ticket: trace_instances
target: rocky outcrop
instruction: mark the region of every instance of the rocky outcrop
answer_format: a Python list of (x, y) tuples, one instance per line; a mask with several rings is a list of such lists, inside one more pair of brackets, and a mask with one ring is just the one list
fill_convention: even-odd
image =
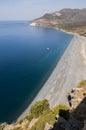
[(46, 123), (44, 130), (48, 130), (52, 128), (52, 126), (50, 124)]
[[(55, 126), (53, 126), (46, 122), (44, 130), (86, 130), (86, 80), (85, 80), (81, 82), (80, 82), (77, 87), (73, 88), (70, 92), (66, 94), (69, 104), (69, 106), (71, 102), (70, 110), (66, 110), (60, 109), (59, 114), (60, 115), (56, 117), (56, 121), (54, 125)], [(31, 130), (31, 129), (35, 124), (36, 122), (40, 120), (40, 118), (35, 119), (35, 118), (33, 119), (29, 122), (28, 118), (24, 118), (23, 120), (9, 125), (5, 123), (1, 125), (0, 130), (18, 130), (16, 129), (21, 130)]]
[(70, 93), (67, 94), (68, 100), (70, 105), (70, 103), (71, 103), (69, 114), (68, 118), (63, 118), (66, 116), (59, 116), (56, 123), (54, 125), (52, 129), (49, 130), (58, 130), (56, 129), (61, 130), (61, 129), (64, 130), (86, 130), (86, 80), (85, 80), (81, 82), (80, 83), (77, 87), (76, 87), (72, 89)]

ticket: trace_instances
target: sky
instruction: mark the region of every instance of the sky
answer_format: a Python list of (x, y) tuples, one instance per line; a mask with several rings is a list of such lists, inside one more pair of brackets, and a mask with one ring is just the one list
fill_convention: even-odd
[(0, 20), (31, 20), (39, 17), (46, 13), (50, 13), (56, 11), (57, 11), (64, 8), (86, 8), (86, 0), (0, 0)]

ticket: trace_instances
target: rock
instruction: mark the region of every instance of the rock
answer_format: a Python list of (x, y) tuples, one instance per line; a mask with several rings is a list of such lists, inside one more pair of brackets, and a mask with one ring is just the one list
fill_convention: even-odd
[(52, 125), (49, 125), (47, 122), (44, 129), (45, 130), (50, 130), (52, 127)]

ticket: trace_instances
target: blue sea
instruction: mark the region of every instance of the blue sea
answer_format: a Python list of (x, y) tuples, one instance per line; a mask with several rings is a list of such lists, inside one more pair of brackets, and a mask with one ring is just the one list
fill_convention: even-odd
[(28, 22), (17, 22), (11, 21), (13, 22), (9, 22), (5, 21), (7, 22), (0, 22), (0, 122), (7, 122), (9, 123), (16, 120), (19, 115), (24, 111), (31, 102), (48, 78), (63, 54), (68, 45), (73, 37), (73, 35), (70, 35), (55, 29), (39, 27), (34, 27), (30, 26)]

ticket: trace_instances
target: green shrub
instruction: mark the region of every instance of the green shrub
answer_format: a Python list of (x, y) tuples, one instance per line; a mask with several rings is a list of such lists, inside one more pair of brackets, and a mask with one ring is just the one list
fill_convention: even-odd
[(18, 128), (19, 127), (12, 129), (14, 130), (22, 130), (20, 127)]
[(48, 110), (50, 111), (45, 111), (43, 115), (42, 114), (41, 119), (45, 121), (45, 123), (50, 123), (48, 124), (53, 125), (55, 122), (55, 118), (56, 116), (52, 110)]
[(48, 100), (44, 99), (43, 101), (39, 101), (37, 102), (33, 105), (32, 106), (30, 110), (30, 116), (31, 114), (33, 118), (36, 118), (43, 114), (43, 112), (50, 109), (49, 106), (50, 106)]
[(43, 116), (42, 114), (40, 118), (31, 129), (32, 130), (44, 130), (46, 123), (51, 124), (49, 125), (53, 125), (55, 122), (55, 114), (51, 111), (53, 110), (47, 110), (49, 111), (45, 111), (43, 114)]
[(18, 121), (19, 124), (23, 124), (22, 123), (24, 119), (22, 119)]
[(78, 88), (86, 87), (86, 80), (84, 80), (80, 82), (78, 86)]
[(27, 122), (25, 126), (26, 130), (27, 129), (30, 123), (31, 122)]
[(68, 111), (70, 108), (68, 106), (61, 104), (53, 108), (53, 111), (55, 115), (59, 115), (60, 110)]
[(31, 129), (32, 130), (44, 130), (45, 124), (45, 122), (38, 120), (40, 121), (36, 123)]
[(24, 118), (30, 121), (33, 119), (33, 115), (31, 113)]

